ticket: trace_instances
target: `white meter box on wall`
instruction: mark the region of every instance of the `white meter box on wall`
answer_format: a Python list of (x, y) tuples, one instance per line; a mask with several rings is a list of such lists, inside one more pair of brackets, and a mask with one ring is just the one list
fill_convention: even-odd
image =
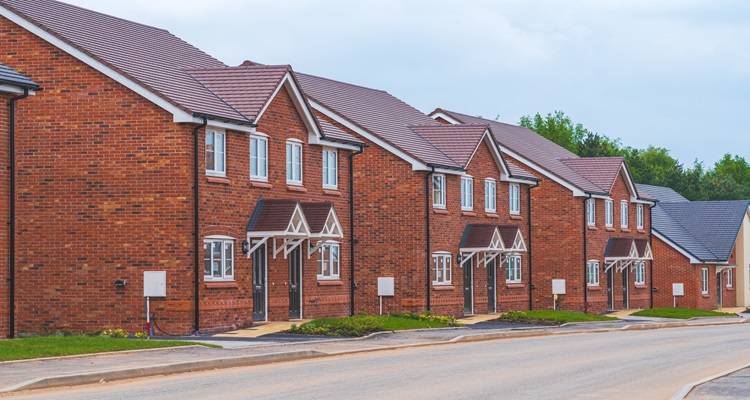
[(143, 287), (144, 291), (144, 297), (166, 297), (166, 271), (144, 271), (144, 283)]

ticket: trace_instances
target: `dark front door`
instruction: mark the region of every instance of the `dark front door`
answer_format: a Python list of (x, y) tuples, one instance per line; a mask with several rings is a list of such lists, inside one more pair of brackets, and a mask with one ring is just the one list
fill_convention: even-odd
[(473, 315), (473, 258), (464, 264), (463, 270), (464, 290), (464, 315)]
[(614, 292), (613, 288), (614, 284), (614, 266), (611, 266), (607, 273), (607, 304), (608, 310), (614, 310)]
[(264, 244), (253, 252), (252, 258), (253, 266), (253, 321), (264, 321), (267, 319), (266, 310), (266, 292), (267, 260), (266, 245)]
[(302, 282), (301, 278), (302, 274), (302, 257), (301, 246), (299, 246), (288, 255), (289, 264), (289, 319), (302, 319), (301, 308), (301, 300)]
[(494, 258), (486, 267), (487, 271), (487, 278), (488, 300), (488, 313), (494, 313), (497, 311), (496, 300), (496, 262)]
[(625, 268), (622, 272), (622, 305), (623, 309), (628, 309), (629, 307), (629, 300), (628, 298), (629, 294), (628, 277), (629, 273), (627, 268)]
[(722, 308), (723, 301), (722, 284), (722, 274), (717, 272), (716, 277), (716, 290), (717, 308)]

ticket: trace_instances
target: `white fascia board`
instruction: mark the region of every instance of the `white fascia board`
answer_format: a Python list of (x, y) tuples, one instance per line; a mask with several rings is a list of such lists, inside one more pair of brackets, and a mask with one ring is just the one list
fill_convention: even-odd
[(491, 134), (489, 129), (486, 129), (482, 137), (467, 163), (467, 167), (469, 165), (479, 148), (486, 139), (489, 145), (492, 150), (493, 157), (500, 168), (502, 177), (503, 174), (509, 176), (510, 173), (500, 151), (497, 146), (497, 144)]
[(24, 93), (24, 89), (17, 86), (13, 86), (8, 84), (0, 84), (0, 92), (5, 93), (18, 94), (22, 94)]
[(174, 122), (181, 123), (194, 122), (193, 116), (189, 113), (173, 104), (94, 58), (91, 56), (77, 49), (56, 36), (44, 30), (31, 22), (8, 9), (0, 5), (0, 15), (6, 18), (61, 50), (138, 94), (170, 113), (174, 115)]
[(444, 113), (440, 112), (434, 112), (428, 116), (434, 119), (440, 118), (445, 120), (452, 124), (461, 124), (461, 122), (455, 119)]
[(334, 148), (348, 150), (352, 151), (356, 151), (360, 150), (360, 146), (355, 144), (337, 142), (324, 139), (311, 139), (309, 144), (317, 145)]
[(322, 136), (314, 115), (307, 105), (301, 91), (297, 86), (290, 73), (288, 71), (281, 80), (272, 94), (264, 105), (254, 121), (256, 126), (282, 87), (286, 87), (291, 93), (292, 100), (298, 112), (302, 115), (302, 119), (306, 126), (311, 137), (316, 137), (320, 138)]
[[(230, 123), (209, 119), (207, 119), (207, 127), (241, 132), (252, 134), (256, 134), (256, 127), (249, 125), (242, 125)], [(203, 124), (203, 119), (199, 118), (194, 118), (189, 122), (196, 124)]]
[(624, 161), (623, 162), (621, 167), (621, 171), (624, 171), (626, 178), (626, 182), (631, 192), (631, 197), (636, 198), (637, 190), (628, 171), (628, 169)]
[(589, 197), (593, 198), (606, 200), (613, 201), (613, 199), (609, 196), (597, 195), (593, 194)]
[(630, 200), (631, 203), (648, 205), (650, 206), (654, 206), (656, 202), (639, 199), (635, 197), (631, 197)]
[(521, 156), (517, 153), (498, 143), (498, 146), (502, 152), (509, 155), (516, 160), (522, 163), (551, 180), (568, 189), (573, 193), (573, 196), (580, 197), (588, 197), (588, 195), (582, 190), (563, 180), (536, 164)]
[(684, 256), (689, 259), (691, 264), (701, 264), (702, 262), (673, 242), (661, 234), (657, 231), (652, 229), (652, 234), (663, 242), (676, 250)]
[(539, 183), (535, 180), (530, 179), (516, 178), (510, 177), (507, 175), (503, 174), (500, 176), (500, 180), (504, 182), (515, 183), (527, 185), (535, 185)]

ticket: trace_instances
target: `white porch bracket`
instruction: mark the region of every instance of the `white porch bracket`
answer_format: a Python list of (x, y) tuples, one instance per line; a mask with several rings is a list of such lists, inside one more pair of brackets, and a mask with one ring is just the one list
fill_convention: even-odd
[[(253, 238), (248, 237), (248, 242), (252, 245), (249, 250), (247, 254), (247, 258), (250, 258), (254, 252), (268, 241), (269, 237), (263, 237), (259, 239), (257, 238), (253, 239)], [(258, 240), (254, 245), (253, 240), (257, 240)]]
[(468, 253), (468, 255), (464, 253), (461, 253), (462, 257), (462, 259), (459, 266), (462, 268), (463, 268), (465, 263), (471, 260), (477, 253), (478, 252), (475, 251)]

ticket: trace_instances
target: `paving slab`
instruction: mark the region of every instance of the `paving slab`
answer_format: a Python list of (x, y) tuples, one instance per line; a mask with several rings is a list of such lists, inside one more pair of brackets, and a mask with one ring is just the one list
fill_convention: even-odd
[(730, 374), (713, 380), (697, 386), (689, 393), (686, 399), (726, 400), (733, 399), (746, 399), (750, 398), (750, 368), (746, 368)]

